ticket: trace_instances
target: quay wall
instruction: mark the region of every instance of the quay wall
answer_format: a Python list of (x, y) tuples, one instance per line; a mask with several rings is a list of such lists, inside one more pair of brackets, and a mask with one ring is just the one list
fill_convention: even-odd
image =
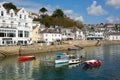
[(0, 56), (4, 56), (17, 55), (21, 54), (22, 55), (30, 54), (39, 53), (50, 52), (54, 51), (67, 50), (68, 48), (75, 47), (77, 47), (75, 46), (83, 48), (86, 47), (97, 46), (112, 45), (120, 45), (120, 41), (110, 41), (102, 40), (104, 41), (99, 41), (95, 40), (97, 41), (88, 40), (84, 41), (86, 40), (82, 41), (84, 40), (75, 40), (71, 41), (65, 41), (63, 44), (59, 45), (41, 45), (35, 44), (37, 45), (22, 46), (0, 46)]
[(111, 45), (120, 45), (120, 40), (113, 41), (107, 40), (100, 40), (102, 41), (98, 40), (76, 40), (72, 41), (67, 41), (66, 43), (73, 45), (77, 45), (77, 46), (85, 48), (84, 47), (98, 46)]
[(73, 46), (68, 44), (64, 44), (62, 45), (51, 45), (45, 46), (37, 45), (23, 46), (6, 46), (0, 47), (0, 56), (4, 56), (17, 55), (24, 55), (38, 53), (50, 52), (55, 51), (67, 50), (69, 47), (73, 47)]

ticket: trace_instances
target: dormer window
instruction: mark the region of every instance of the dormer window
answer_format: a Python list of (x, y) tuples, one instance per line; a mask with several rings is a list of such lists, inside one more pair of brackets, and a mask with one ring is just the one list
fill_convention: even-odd
[(4, 12), (2, 10), (1, 12), (1, 16), (4, 16)]
[(24, 13), (24, 10), (21, 11)]
[(24, 19), (26, 19), (26, 15), (24, 15)]
[(13, 13), (11, 13), (11, 17), (13, 17)]
[(20, 13), (20, 18), (21, 20), (22, 16)]

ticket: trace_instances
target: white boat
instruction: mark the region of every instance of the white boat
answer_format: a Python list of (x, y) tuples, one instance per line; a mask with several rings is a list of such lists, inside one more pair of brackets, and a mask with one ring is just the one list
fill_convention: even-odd
[(78, 58), (74, 59), (69, 59), (69, 64), (76, 64), (81, 62), (82, 61)]
[(58, 53), (60, 54), (56, 54), (56, 58), (55, 63), (56, 64), (68, 63), (69, 62), (68, 57), (64, 54)]
[(68, 63), (70, 61), (67, 59), (57, 59), (59, 60), (55, 60), (55, 64), (57, 64)]
[(78, 58), (77, 58), (73, 55), (68, 55), (62, 54), (58, 54), (56, 55), (57, 59), (55, 60), (55, 64), (59, 64), (64, 63), (73, 64), (80, 63), (82, 61)]

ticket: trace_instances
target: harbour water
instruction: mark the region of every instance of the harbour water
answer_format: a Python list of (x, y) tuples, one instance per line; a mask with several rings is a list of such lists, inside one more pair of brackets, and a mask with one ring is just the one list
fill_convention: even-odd
[[(85, 48), (81, 50), (64, 51), (60, 52), (51, 52), (47, 53), (35, 54), (36, 58), (36, 60), (29, 61), (20, 63), (17, 59), (18, 56), (13, 56), (5, 58), (0, 58), (0, 80), (120, 80), (120, 45), (115, 45), (113, 46), (109, 46), (91, 47)], [(56, 65), (54, 64), (55, 54), (60, 53), (66, 53), (73, 54), (78, 56), (83, 56), (84, 58), (84, 60), (97, 59), (99, 58), (102, 62), (102, 64), (100, 67), (87, 69), (83, 68), (83, 65), (81, 64), (68, 65), (66, 64), (60, 65)]]

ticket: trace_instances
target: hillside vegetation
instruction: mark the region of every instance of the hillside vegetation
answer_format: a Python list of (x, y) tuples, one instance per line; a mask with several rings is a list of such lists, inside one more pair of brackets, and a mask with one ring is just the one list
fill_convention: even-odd
[[(66, 28), (71, 27), (75, 27), (82, 28), (83, 26), (83, 24), (81, 22), (73, 20), (74, 19), (71, 19), (65, 15), (63, 11), (60, 9), (56, 9), (50, 17), (48, 14), (45, 14), (46, 10), (47, 11), (44, 7), (45, 11), (42, 12), (43, 8), (41, 8), (40, 11), (40, 12), (44, 14), (41, 14), (40, 18), (35, 18), (34, 21), (38, 21), (48, 27), (52, 25), (53, 26), (58, 25), (56, 26), (68, 27)], [(42, 9), (42, 10), (41, 11), (41, 9)]]

